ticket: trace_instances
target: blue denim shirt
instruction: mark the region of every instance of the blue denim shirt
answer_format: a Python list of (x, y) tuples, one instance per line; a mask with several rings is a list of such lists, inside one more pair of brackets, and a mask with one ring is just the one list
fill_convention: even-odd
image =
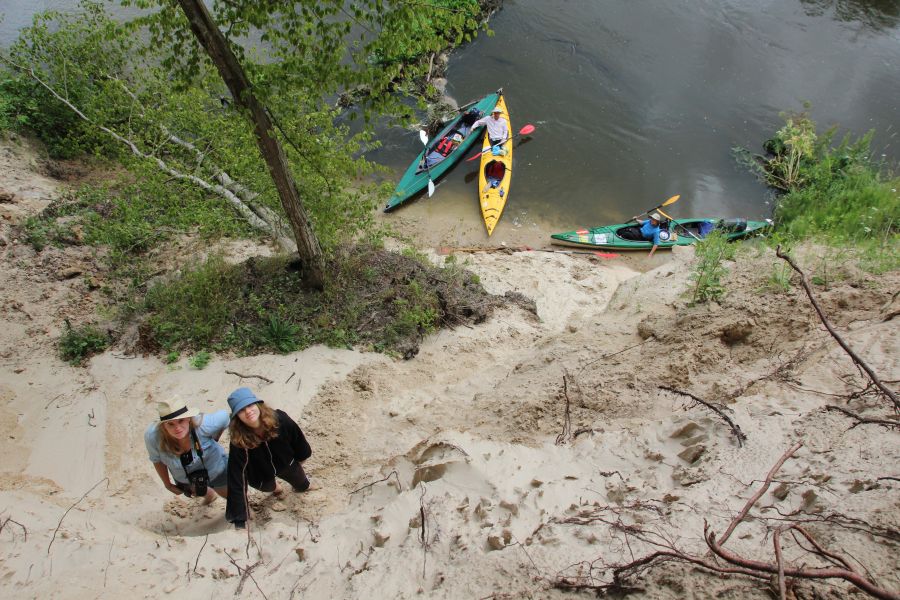
[[(227, 463), (227, 456), (224, 449), (215, 439), (228, 427), (230, 419), (229, 411), (222, 410), (207, 414), (200, 414), (201, 424), (196, 430), (203, 454), (202, 463), (192, 446), (191, 450), (193, 461), (187, 466), (187, 472), (192, 472), (205, 466), (209, 473), (210, 480), (215, 479), (226, 471)], [(180, 456), (161, 450), (159, 443), (159, 422), (150, 425), (145, 432), (145, 443), (151, 463), (164, 463), (177, 483), (188, 484), (186, 472), (181, 463)]]

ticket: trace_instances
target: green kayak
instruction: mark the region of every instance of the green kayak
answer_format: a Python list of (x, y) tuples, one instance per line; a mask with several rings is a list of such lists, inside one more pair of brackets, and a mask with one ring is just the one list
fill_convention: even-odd
[[(772, 221), (752, 221), (744, 219), (677, 219), (662, 225), (660, 249), (689, 245), (702, 238), (713, 230), (723, 231), (730, 240), (747, 237), (770, 226)], [(551, 234), (552, 243), (559, 245), (620, 250), (649, 250), (652, 246), (651, 242), (643, 239), (640, 233), (640, 226), (633, 223), (625, 223), (591, 228), (584, 228), (568, 232)]]
[(454, 119), (447, 123), (438, 134), (431, 139), (404, 173), (383, 211), (389, 212), (419, 193), (428, 186), (429, 177), (433, 182), (441, 177), (466, 154), (473, 144), (481, 141), (483, 126), (472, 130), (469, 125), (489, 112), (497, 103), (502, 92), (502, 88), (496, 92), (490, 94), (471, 104)]

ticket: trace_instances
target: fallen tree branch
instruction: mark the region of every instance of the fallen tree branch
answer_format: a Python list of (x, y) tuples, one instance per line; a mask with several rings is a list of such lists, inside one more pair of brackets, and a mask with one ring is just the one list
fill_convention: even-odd
[(247, 378), (254, 378), (259, 379), (266, 382), (270, 384), (274, 381), (266, 377), (260, 375), (250, 374), (242, 374), (234, 371), (228, 370), (224, 370), (225, 373), (237, 376), (242, 379)]
[(718, 407), (706, 401), (699, 398), (688, 392), (682, 391), (670, 386), (661, 385), (657, 388), (664, 390), (680, 395), (691, 398), (696, 403), (704, 406), (715, 413), (726, 422), (732, 431), (737, 441), (739, 447), (742, 447), (743, 443), (747, 438), (738, 425)]
[[(39, 77), (32, 67), (27, 67), (16, 63), (7, 56), (0, 54), (0, 60), (26, 74), (72, 111), (81, 119), (108, 135), (118, 142), (128, 147), (132, 154), (144, 160), (154, 163), (159, 170), (169, 175), (172, 179), (189, 182), (224, 199), (253, 227), (267, 234), (283, 246), (286, 240), (275, 224), (265, 221), (231, 190), (224, 185), (212, 183), (200, 177), (180, 171), (153, 154), (142, 151), (134, 141), (121, 135), (113, 130), (96, 122), (86, 115), (70, 101), (62, 96), (49, 84)], [(289, 244), (284, 250), (295, 250), (297, 246)]]
[(805, 274), (787, 253), (782, 253), (780, 244), (776, 250), (776, 255), (786, 261), (800, 276), (800, 282), (819, 317), (823, 324), (831, 335), (850, 357), (856, 365), (862, 369), (869, 376), (872, 381), (893, 403), (896, 410), (900, 410), (900, 400), (895, 393), (884, 384), (866, 362), (861, 359), (849, 346), (834, 329), (827, 318), (816, 300), (808, 283)]
[(890, 428), (900, 428), (900, 422), (883, 419), (877, 419), (867, 418), (862, 416), (847, 409), (834, 405), (826, 405), (826, 410), (837, 411), (842, 413), (858, 421), (847, 429), (853, 429), (860, 425), (867, 424), (871, 424), (883, 426)]

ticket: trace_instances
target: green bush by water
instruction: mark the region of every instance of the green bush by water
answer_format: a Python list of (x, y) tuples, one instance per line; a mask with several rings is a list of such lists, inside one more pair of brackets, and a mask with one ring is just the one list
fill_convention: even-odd
[(854, 141), (848, 135), (835, 146), (833, 129), (818, 136), (815, 124), (804, 112), (786, 115), (786, 125), (764, 145), (769, 155), (755, 157), (751, 164), (769, 185), (783, 192), (776, 203), (774, 244), (810, 240), (825, 245), (854, 248), (860, 267), (873, 272), (880, 272), (900, 268), (900, 253), (898, 249), (898, 233), (900, 229), (900, 181), (887, 166), (872, 159), (870, 133)]

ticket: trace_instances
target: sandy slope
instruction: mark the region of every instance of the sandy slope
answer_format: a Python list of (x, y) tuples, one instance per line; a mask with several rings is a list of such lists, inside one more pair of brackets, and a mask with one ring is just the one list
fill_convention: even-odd
[[(317, 347), (287, 356), (217, 357), (204, 371), (112, 350), (79, 370), (56, 359), (54, 345), (66, 315), (78, 321), (95, 309), (90, 254), (79, 247), (38, 253), (12, 240), (8, 223), (41, 209), (56, 191), (58, 182), (36, 175), (30, 149), (8, 143), (0, 154), (0, 189), (15, 193), (16, 202), (4, 204), (0, 305), (4, 326), (0, 332), (0, 553), (0, 591), (4, 597), (79, 598), (189, 594), (191, 598), (235, 594), (271, 598), (541, 598), (570, 596), (549, 586), (557, 576), (587, 574), (590, 561), (620, 562), (647, 552), (647, 546), (609, 525), (617, 519), (668, 535), (686, 550), (701, 551), (703, 520), (721, 532), (777, 458), (796, 440), (805, 445), (779, 474), (779, 497), (766, 493), (759, 507), (824, 516), (837, 512), (897, 531), (899, 483), (878, 477), (899, 477), (897, 434), (871, 425), (848, 430), (849, 419), (822, 408), (866, 383), (823, 329), (802, 294), (761, 291), (775, 258), (749, 253), (732, 269), (728, 298), (721, 306), (689, 308), (681, 296), (689, 284), (691, 250), (665, 255), (653, 263), (536, 252), (461, 255), (491, 293), (517, 290), (536, 300), (537, 315), (513, 308), (474, 328), (442, 331), (427, 340), (415, 360), (401, 361), (374, 354)], [(307, 468), (323, 489), (277, 501), (258, 493), (249, 534), (234, 531), (223, 521), (224, 502), (208, 507), (169, 495), (158, 482), (143, 449), (142, 430), (155, 416), (154, 401), (175, 391), (208, 410), (223, 408), (229, 390), (248, 384), (269, 402), (297, 417), (314, 447)], [(846, 339), (885, 379), (898, 379), (899, 319), (883, 320), (899, 281), (895, 274), (875, 280), (850, 272), (820, 298)], [(643, 598), (770, 597), (763, 582), (713, 577), (685, 567), (669, 565), (641, 578)], [(899, 591), (897, 541), (812, 525), (824, 543), (858, 558), (884, 586)], [(691, 408), (658, 385), (670, 385), (728, 405), (748, 440), (739, 448), (725, 424), (704, 408)], [(755, 558), (771, 560), (771, 546), (761, 523), (744, 523), (728, 545)], [(889, 415), (883, 403), (864, 396), (848, 406), (870, 415)], [(817, 584), (819, 596), (844, 597), (846, 586)], [(85, 273), (66, 280), (61, 272), (76, 261)], [(266, 376), (272, 383), (229, 375), (225, 371)], [(243, 584), (235, 566), (255, 566)], [(786, 558), (797, 559), (801, 552), (790, 544)], [(807, 583), (795, 591), (812, 598)]]

